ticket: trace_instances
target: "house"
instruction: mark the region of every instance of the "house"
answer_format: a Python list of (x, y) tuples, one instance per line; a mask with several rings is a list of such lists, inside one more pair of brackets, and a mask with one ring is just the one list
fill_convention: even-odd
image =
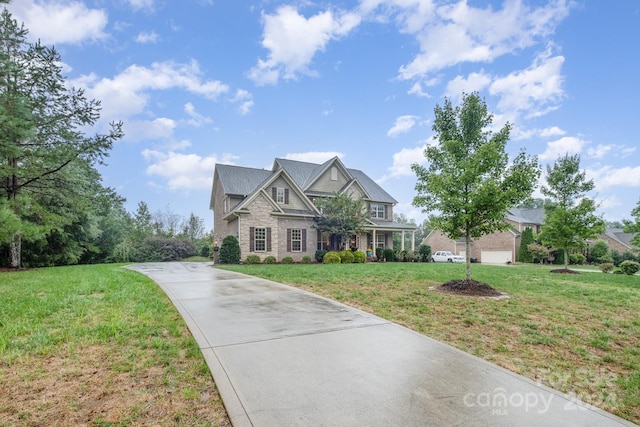
[[(337, 156), (322, 164), (276, 158), (270, 170), (222, 164), (215, 165), (210, 204), (214, 217), (214, 239), (219, 242), (228, 235), (234, 235), (239, 241), (242, 258), (254, 254), (263, 258), (270, 255), (279, 260), (288, 256), (299, 262), (304, 256), (314, 257), (316, 249), (357, 248), (364, 251), (368, 248), (393, 248), (393, 233), (402, 233), (404, 242), (404, 233), (415, 233), (415, 226), (393, 222), (393, 207), (398, 202), (362, 171), (346, 167)], [(322, 198), (331, 197), (335, 192), (348, 194), (353, 198), (360, 198), (364, 200), (370, 213), (364, 232), (351, 238), (349, 242), (341, 242), (339, 236), (322, 234), (315, 228), (316, 220), (321, 214), (315, 203)]]
[[(471, 242), (471, 258), (475, 258), (479, 262), (491, 264), (504, 264), (508, 262), (516, 262), (521, 240), (521, 233), (527, 228), (531, 228), (534, 233), (539, 233), (544, 222), (545, 216), (544, 208), (521, 209), (513, 208), (506, 213), (505, 220), (511, 227), (506, 231), (498, 232), (485, 235)], [(434, 230), (426, 236), (422, 243), (431, 246), (432, 251), (441, 250), (448, 250), (464, 256), (466, 251), (464, 239), (452, 240), (439, 231)], [(634, 234), (624, 233), (619, 229), (607, 229), (605, 233), (599, 235), (596, 239), (603, 239), (608, 243), (611, 250), (616, 250), (622, 253), (633, 250), (630, 241)], [(587, 242), (588, 245), (593, 242)]]

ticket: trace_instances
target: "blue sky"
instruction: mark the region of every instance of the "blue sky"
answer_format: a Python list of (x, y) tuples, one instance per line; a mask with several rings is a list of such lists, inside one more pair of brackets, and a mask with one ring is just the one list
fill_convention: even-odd
[(597, 1), (544, 0), (468, 1), (418, 0), (302, 1), (160, 0), (15, 0), (7, 7), (30, 31), (30, 36), (60, 51), (69, 83), (85, 89), (88, 96), (102, 101), (102, 118), (95, 131), (104, 131), (108, 121), (123, 120), (126, 137), (115, 144), (107, 166), (101, 169), (105, 183), (127, 198), (127, 208), (132, 212), (143, 199), (153, 212), (167, 210), (187, 217), (192, 211), (212, 227), (212, 215), (208, 208), (213, 169), (216, 162), (268, 169), (276, 156), (320, 163), (337, 154), (348, 167), (363, 170), (399, 201), (394, 211), (420, 222), (427, 216), (411, 204), (416, 180), (409, 165), (424, 162), (423, 148), (432, 142), (433, 107), (448, 97), (457, 103), (462, 92), (478, 91), (485, 98), (497, 129), (509, 120), (514, 126), (508, 148), (512, 158), (522, 147), (546, 166), (565, 153), (581, 155), (581, 166), (597, 186), (592, 195), (600, 202), (599, 213), (607, 220), (627, 219), (640, 198), (639, 132), (640, 118), (640, 4), (637, 0)]

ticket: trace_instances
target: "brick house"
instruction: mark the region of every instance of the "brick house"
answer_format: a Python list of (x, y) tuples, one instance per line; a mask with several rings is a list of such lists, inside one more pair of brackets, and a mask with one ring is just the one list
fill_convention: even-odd
[[(317, 164), (276, 158), (271, 170), (220, 164), (215, 165), (210, 205), (214, 218), (214, 239), (219, 242), (229, 234), (238, 238), (243, 259), (252, 254), (258, 255), (263, 259), (270, 255), (279, 260), (287, 256), (299, 261), (305, 256), (313, 257), (317, 249), (357, 248), (364, 252), (368, 248), (393, 248), (393, 233), (415, 233), (415, 226), (393, 222), (393, 207), (398, 202), (362, 171), (347, 168), (337, 156), (322, 164)], [(353, 198), (364, 199), (370, 214), (364, 233), (352, 236), (349, 242), (339, 242), (339, 236), (323, 235), (314, 228), (320, 213), (315, 204), (318, 199), (331, 196), (335, 192), (348, 194)]]
[[(471, 242), (471, 252), (470, 257), (475, 259), (479, 262), (491, 264), (502, 264), (516, 261), (521, 241), (521, 234), (528, 226), (535, 233), (539, 233), (543, 225), (545, 216), (544, 208), (522, 209), (512, 208), (507, 213), (504, 220), (511, 226), (507, 231), (492, 233)], [(461, 255), (465, 255), (465, 243), (464, 238), (456, 241), (450, 239), (438, 230), (434, 230), (425, 237), (422, 243), (431, 246), (433, 252), (440, 250), (448, 250)], [(608, 243), (611, 250), (616, 250), (622, 253), (633, 250), (630, 241), (634, 234), (623, 233), (621, 229), (607, 229), (605, 233), (599, 235), (596, 239), (603, 239)], [(593, 242), (589, 240), (588, 245)]]

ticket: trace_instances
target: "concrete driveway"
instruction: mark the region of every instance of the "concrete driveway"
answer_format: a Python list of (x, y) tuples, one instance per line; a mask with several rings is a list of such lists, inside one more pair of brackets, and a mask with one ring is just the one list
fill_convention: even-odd
[(289, 286), (237, 273), (217, 269), (206, 263), (149, 263), (127, 266), (148, 276), (160, 285), (180, 312), (201, 348), (234, 426), (629, 426), (633, 424), (447, 345), (370, 314)]

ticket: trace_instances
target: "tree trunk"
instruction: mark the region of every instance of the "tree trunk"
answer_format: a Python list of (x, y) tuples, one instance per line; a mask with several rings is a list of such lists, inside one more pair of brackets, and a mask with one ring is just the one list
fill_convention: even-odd
[(568, 269), (569, 257), (568, 249), (565, 248), (564, 251), (564, 269), (566, 270)]
[(9, 242), (9, 267), (17, 269), (21, 267), (21, 234), (17, 233), (13, 235), (11, 242)]
[(467, 234), (465, 241), (465, 248), (466, 254), (465, 252), (466, 266), (466, 280), (469, 281), (471, 280), (471, 276), (470, 255), (470, 237), (468, 233)]

